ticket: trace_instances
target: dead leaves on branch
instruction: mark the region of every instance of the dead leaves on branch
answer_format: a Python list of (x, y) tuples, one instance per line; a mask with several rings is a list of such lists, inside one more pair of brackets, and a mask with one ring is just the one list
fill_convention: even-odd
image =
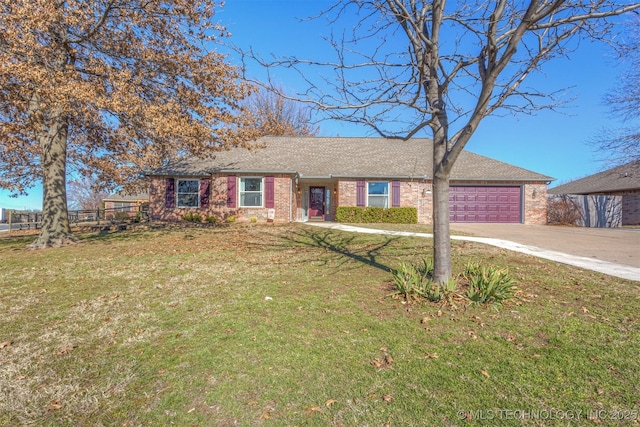
[(198, 155), (212, 150), (246, 145), (258, 135), (252, 128), (253, 118), (242, 110), (240, 103), (253, 89), (241, 80), (240, 70), (219, 53), (206, 50), (206, 41), (226, 36), (226, 30), (212, 20), (217, 4), (212, 0), (145, 2), (133, 0), (125, 8), (107, 6), (101, 2), (28, 2), (22, 1), (4, 2), (2, 18), (3, 37), (0, 41), (0, 88), (0, 103), (7, 107), (0, 112), (0, 132), (4, 137), (0, 158), (11, 169), (25, 170), (10, 183), (19, 189), (29, 177), (42, 175), (41, 162), (35, 161), (41, 152), (34, 135), (46, 133), (53, 117), (63, 116), (69, 128), (67, 157), (75, 164), (92, 171), (105, 171), (101, 176), (122, 184), (140, 171), (140, 167), (155, 167), (183, 149)]

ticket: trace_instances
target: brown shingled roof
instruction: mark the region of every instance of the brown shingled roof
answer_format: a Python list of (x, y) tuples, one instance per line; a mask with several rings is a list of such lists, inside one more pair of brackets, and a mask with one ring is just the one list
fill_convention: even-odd
[[(315, 177), (420, 178), (432, 179), (432, 142), (428, 139), (413, 139), (408, 141), (390, 140), (379, 138), (305, 137), (265, 137), (258, 141), (266, 147), (253, 150), (239, 149), (217, 152), (213, 159), (184, 159), (147, 173), (151, 176), (205, 176), (214, 172), (241, 173), (297, 173), (303, 178)], [(452, 172), (452, 180), (499, 180), (550, 181), (550, 177), (470, 152), (464, 151), (460, 156)]]
[(567, 183), (548, 190), (548, 194), (574, 194), (579, 195), (605, 193), (633, 190), (640, 190), (640, 161), (635, 161), (626, 164)]

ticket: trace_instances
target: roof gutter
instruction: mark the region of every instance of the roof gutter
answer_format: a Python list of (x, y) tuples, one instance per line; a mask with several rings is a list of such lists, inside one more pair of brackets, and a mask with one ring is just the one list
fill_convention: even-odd
[(556, 179), (549, 177), (544, 177), (535, 179), (533, 178), (495, 178), (497, 177), (491, 178), (469, 178), (451, 177), (449, 182), (460, 181), (472, 181), (470, 182), (479, 181), (487, 181), (496, 183), (503, 182), (543, 182), (547, 183)]
[(297, 175), (299, 172), (292, 170), (260, 170), (238, 169), (212, 169), (210, 170), (206, 170), (207, 173), (242, 173), (265, 174), (286, 174)]
[(384, 179), (382, 178), (399, 179), (418, 179), (427, 180), (432, 178), (425, 175), (420, 176), (400, 175), (348, 175), (337, 174), (329, 176), (332, 178), (345, 178), (366, 179), (377, 178)]

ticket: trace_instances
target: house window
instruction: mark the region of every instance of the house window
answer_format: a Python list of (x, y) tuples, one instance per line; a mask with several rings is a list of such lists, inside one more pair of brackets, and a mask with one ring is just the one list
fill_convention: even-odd
[(240, 207), (262, 207), (263, 203), (262, 201), (263, 195), (263, 182), (262, 178), (240, 178)]
[(200, 180), (196, 179), (177, 179), (177, 207), (183, 208), (184, 207), (199, 207), (199, 188)]
[(133, 211), (133, 204), (130, 202), (114, 202), (113, 205), (114, 211), (119, 212), (129, 212)]
[(367, 206), (376, 207), (389, 208), (389, 182), (368, 182), (368, 199)]

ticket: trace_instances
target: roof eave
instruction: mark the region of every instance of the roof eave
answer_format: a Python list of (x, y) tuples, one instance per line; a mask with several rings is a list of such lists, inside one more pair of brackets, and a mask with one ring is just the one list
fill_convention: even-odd
[(449, 181), (481, 181), (504, 182), (543, 182), (547, 183), (556, 179), (551, 177), (527, 178), (509, 178), (505, 177), (477, 178), (452, 177)]
[(415, 179), (428, 180), (433, 178), (425, 175), (414, 175), (416, 176), (408, 175), (370, 175), (372, 174), (365, 175), (343, 174), (332, 174), (331, 177), (336, 178), (345, 178), (366, 179), (370, 178), (377, 179)]
[(206, 171), (211, 174), (216, 173), (226, 173), (233, 174), (231, 173), (254, 174), (280, 174), (297, 175), (299, 172), (292, 170), (268, 170), (246, 169), (214, 169)]

